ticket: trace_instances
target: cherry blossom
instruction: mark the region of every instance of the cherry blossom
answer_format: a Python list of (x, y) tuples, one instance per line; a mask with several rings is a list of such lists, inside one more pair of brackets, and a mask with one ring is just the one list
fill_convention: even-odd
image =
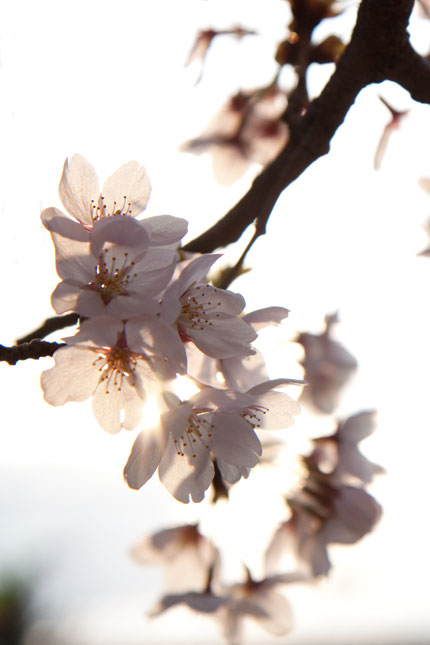
[(309, 457), (303, 458), (303, 463), (309, 472), (300, 490), (296, 491), (286, 500), (291, 514), (288, 520), (282, 523), (275, 533), (266, 553), (266, 564), (269, 571), (273, 571), (285, 552), (292, 552), (298, 562), (302, 563), (314, 576), (327, 575), (331, 567), (327, 546), (337, 543), (350, 544), (357, 542), (373, 529), (381, 516), (381, 508), (374, 498), (362, 488), (343, 484), (336, 480), (335, 471), (327, 474), (320, 469), (320, 464), (325, 465), (325, 461), (320, 461), (322, 456), (318, 446)]
[(253, 354), (250, 344), (257, 335), (250, 325), (238, 316), (246, 305), (243, 297), (239, 294), (211, 286), (204, 279), (210, 267), (221, 256), (217, 255), (204, 255), (191, 260), (166, 290), (161, 302), (161, 315), (170, 324), (175, 324), (183, 343), (193, 342), (203, 353), (215, 358), (223, 358)]
[(362, 411), (338, 423), (335, 434), (313, 440), (315, 446), (327, 456), (327, 462), (331, 464), (332, 478), (341, 482), (350, 483), (367, 484), (371, 482), (376, 474), (380, 474), (385, 471), (382, 467), (369, 461), (360, 451), (357, 445), (360, 441), (369, 436), (374, 431), (376, 424), (376, 413), (372, 411)]
[[(160, 321), (147, 317), (139, 317), (125, 322), (109, 317), (96, 317), (81, 324), (80, 331), (74, 336), (66, 339), (67, 345), (54, 353), (55, 366), (41, 374), (41, 384), (46, 402), (56, 406), (62, 405), (69, 401), (84, 401), (92, 396), (92, 404), (94, 415), (103, 429), (110, 433), (117, 433), (122, 428), (130, 430), (137, 426), (142, 416), (142, 406), (148, 395), (160, 397), (160, 379), (173, 378), (176, 372), (185, 370), (185, 356), (174, 332)], [(161, 346), (164, 354), (158, 353)]]
[(158, 307), (152, 297), (161, 292), (169, 282), (175, 267), (177, 257), (174, 249), (166, 247), (151, 247), (149, 237), (145, 228), (138, 222), (130, 218), (110, 218), (95, 224), (90, 241), (73, 240), (56, 233), (51, 233), (55, 246), (57, 271), (62, 280), (57, 286), (51, 297), (52, 306), (58, 314), (74, 311), (84, 316), (92, 316), (105, 314), (123, 317), (143, 311), (147, 313), (154, 312)]
[[(195, 344), (190, 343), (186, 344), (188, 373), (202, 383), (216, 387), (220, 387), (220, 376), (226, 388), (241, 391), (245, 391), (258, 384), (269, 379), (262, 353), (255, 349), (253, 354), (245, 356), (237, 356), (221, 359), (214, 359), (199, 351)], [(256, 332), (269, 325), (279, 325), (288, 315), (288, 309), (273, 306), (254, 311), (244, 315), (242, 319), (252, 327)]]
[(303, 346), (305, 354), (302, 364), (305, 370), (305, 379), (308, 385), (302, 392), (302, 401), (310, 404), (320, 412), (327, 414), (331, 414), (337, 406), (340, 392), (349, 379), (351, 375), (357, 368), (357, 361), (340, 343), (332, 339), (331, 334), (332, 327), (338, 320), (337, 314), (326, 316), (326, 328), (322, 334), (316, 335), (305, 332), (298, 335), (297, 342)]
[(243, 583), (234, 585), (226, 589), (227, 601), (221, 604), (217, 613), (217, 618), (221, 625), (223, 635), (228, 643), (238, 643), (242, 641), (243, 620), (248, 617), (256, 620), (261, 627), (276, 636), (281, 636), (290, 632), (293, 627), (293, 618), (291, 606), (287, 599), (278, 591), (279, 587), (288, 584), (307, 581), (307, 577), (300, 573), (280, 574), (264, 578), (260, 580), (254, 580), (248, 571), (247, 580)]
[(220, 585), (216, 592), (212, 590), (210, 585), (203, 592), (195, 592), (191, 591), (163, 596), (150, 613), (150, 617), (156, 617), (173, 607), (180, 605), (184, 605), (199, 613), (211, 615), (220, 625), (223, 636), (230, 644), (242, 642), (243, 619), (250, 618), (256, 620), (261, 627), (273, 635), (280, 636), (288, 633), (293, 628), (293, 620), (291, 607), (289, 601), (277, 590), (283, 586), (289, 584), (306, 582), (308, 578), (301, 573), (280, 574), (255, 581), (247, 571), (247, 580), (243, 583), (227, 586)]
[(240, 91), (230, 98), (228, 102), (212, 120), (201, 135), (184, 143), (181, 147), (183, 151), (198, 154), (210, 150), (215, 179), (221, 184), (231, 185), (243, 176), (253, 162), (264, 165), (270, 162), (280, 151), (288, 141), (289, 131), (281, 116), (285, 108), (286, 101), (283, 92), (274, 84), (262, 91), (251, 90), (246, 92)]
[[(100, 192), (98, 179), (94, 169), (81, 155), (76, 154), (65, 161), (59, 187), (59, 194), (66, 210), (76, 221), (72, 220), (58, 209), (54, 207), (44, 209), (41, 215), (42, 222), (49, 231), (77, 241), (88, 241), (89, 235), (96, 223), (102, 222), (107, 218), (122, 216), (137, 217), (146, 207), (151, 191), (149, 178), (144, 168), (135, 161), (131, 161), (123, 165), (108, 178)], [(178, 243), (187, 230), (187, 220), (167, 215), (158, 216), (146, 218), (140, 222), (145, 229), (151, 245), (158, 246)]]
[(286, 394), (273, 389), (288, 384), (302, 384), (302, 382), (284, 379), (262, 383), (245, 394), (206, 387), (183, 403), (175, 395), (168, 395), (167, 400), (170, 409), (163, 413), (158, 427), (143, 430), (136, 440), (124, 470), (125, 479), (131, 488), (138, 489), (146, 483), (158, 467), (160, 480), (175, 498), (185, 503), (189, 502), (190, 496), (195, 503), (202, 500), (214, 477), (213, 459), (216, 459), (223, 478), (233, 484), (242, 476), (247, 476), (249, 469), (256, 465), (262, 453), (261, 444), (255, 432), (258, 428), (277, 429), (288, 427), (293, 421), (293, 416), (299, 412), (299, 404)]
[(188, 524), (163, 530), (142, 539), (132, 548), (131, 555), (136, 562), (144, 565), (155, 564), (164, 565), (166, 576), (166, 586), (169, 592), (181, 592), (204, 589), (207, 583), (208, 571), (215, 563), (217, 556), (217, 550), (208, 538), (201, 534), (197, 525)]

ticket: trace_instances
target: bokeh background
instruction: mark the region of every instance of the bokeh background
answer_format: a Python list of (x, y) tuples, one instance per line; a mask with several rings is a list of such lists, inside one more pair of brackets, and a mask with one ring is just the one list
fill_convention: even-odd
[[(424, 225), (430, 212), (429, 196), (418, 186), (418, 179), (430, 175), (430, 108), (415, 104), (402, 89), (388, 83), (363, 90), (332, 142), (330, 154), (314, 163), (278, 200), (265, 237), (258, 240), (245, 263), (253, 269), (231, 287), (244, 295), (248, 310), (276, 304), (291, 309), (290, 317), (276, 333), (267, 359), (273, 374), (300, 378), (300, 348), (290, 342), (297, 331), (321, 332), (325, 313), (341, 312), (335, 335), (359, 360), (359, 371), (346, 389), (337, 413), (342, 418), (364, 409), (378, 409), (378, 430), (362, 446), (367, 456), (387, 470), (369, 489), (385, 509), (377, 529), (356, 546), (332, 548), (333, 573), (315, 586), (288, 589), (297, 625), (288, 643), (425, 643), (430, 639), (428, 520), (430, 313), (428, 294), (430, 259), (417, 255), (429, 244)], [(54, 0), (5, 0), (0, 6), (0, 180), (2, 307), (0, 343), (8, 345), (52, 314), (49, 297), (57, 282), (50, 238), (39, 222), (40, 209), (60, 204), (56, 189), (65, 157), (79, 151), (95, 166), (102, 180), (121, 164), (135, 158), (147, 168), (153, 187), (147, 215), (169, 213), (189, 220), (189, 240), (225, 213), (246, 190), (259, 167), (254, 166), (232, 187), (219, 186), (213, 179), (209, 155), (194, 156), (177, 151), (182, 142), (199, 134), (232, 92), (266, 83), (274, 74), (273, 54), (290, 18), (286, 0), (255, 3), (244, 0)], [(3, 581), (19, 578), (31, 586), (31, 627), (24, 645), (54, 642), (70, 645), (133, 645), (139, 643), (220, 643), (218, 628), (209, 620), (179, 609), (151, 622), (145, 615), (164, 589), (160, 569), (138, 567), (129, 556), (130, 549), (144, 534), (197, 519), (209, 509), (182, 505), (170, 497), (155, 477), (139, 492), (128, 490), (121, 473), (135, 434), (105, 435), (92, 417), (89, 404), (71, 404), (55, 410), (43, 402), (39, 374), (53, 363), (51, 358), (0, 366), (2, 421), (0, 427), (0, 575)], [(259, 550), (267, 534), (254, 534), (255, 523), (268, 527), (279, 511), (266, 490), (250, 479), (239, 509), (241, 535), (227, 510), (218, 520), (230, 522), (232, 547), (237, 556), (245, 549), (247, 561), (259, 574)], [(183, 66), (198, 28), (230, 27), (239, 23), (259, 33), (244, 39), (222, 38), (211, 47), (202, 81), (196, 86), (199, 65)], [(379, 93), (396, 108), (411, 110), (390, 141), (380, 171), (373, 170), (373, 155), (390, 114), (378, 98)], [(429, 24), (414, 12), (411, 23), (412, 42), (424, 54), (429, 48)], [(348, 37), (357, 11), (352, 3), (345, 13), (320, 30)], [(331, 64), (310, 69), (310, 91), (316, 96), (332, 72)], [(279, 642), (250, 624), (245, 632), (249, 643)], [(295, 431), (304, 432), (312, 419), (304, 414)], [(237, 258), (243, 241), (227, 252)]]

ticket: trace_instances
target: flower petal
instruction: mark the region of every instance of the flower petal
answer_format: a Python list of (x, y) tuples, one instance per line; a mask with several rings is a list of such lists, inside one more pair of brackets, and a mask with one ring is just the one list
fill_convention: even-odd
[(149, 429), (139, 433), (134, 443), (127, 462), (123, 471), (124, 477), (129, 487), (136, 490), (142, 487), (152, 476), (159, 464), (162, 452), (162, 447), (160, 441), (160, 434), (158, 429)]
[(168, 215), (162, 215), (158, 216), (148, 217), (141, 221), (141, 223), (146, 229), (150, 238), (151, 244), (155, 246), (160, 246), (173, 244), (178, 242), (186, 234), (188, 227), (188, 223), (185, 219)]
[(191, 497), (193, 502), (198, 502), (202, 501), (205, 492), (209, 487), (214, 475), (214, 469), (209, 450), (201, 443), (194, 444), (194, 456), (178, 455), (173, 439), (170, 437), (167, 442), (167, 446), (159, 466), (159, 477), (163, 484), (176, 499), (184, 503), (189, 503)]
[(67, 217), (59, 209), (52, 207), (42, 210), (41, 217), (42, 223), (49, 232), (57, 233), (62, 236), (80, 242), (89, 242), (89, 233), (87, 229), (81, 225)]
[(212, 422), (212, 435), (210, 439), (210, 447), (216, 457), (221, 459), (228, 463), (239, 466), (252, 467), (258, 463), (258, 455), (262, 455), (262, 450), (260, 442), (257, 436), (249, 424), (237, 414), (231, 414), (221, 412), (217, 412), (213, 415)]
[(137, 161), (130, 161), (119, 168), (105, 181), (102, 192), (107, 211), (112, 215), (118, 210), (122, 210), (124, 204), (126, 204), (123, 213), (134, 217), (141, 213), (145, 208), (149, 199), (151, 187), (149, 178), (144, 167), (139, 165)]
[(97, 201), (99, 194), (99, 185), (97, 176), (93, 167), (79, 154), (75, 154), (70, 160), (67, 158), (64, 164), (63, 171), (59, 186), (59, 194), (64, 206), (69, 213), (82, 224), (88, 226), (92, 226), (93, 222), (91, 204)]
[(57, 350), (54, 355), (55, 363), (54, 367), (42, 373), (41, 378), (41, 384), (45, 400), (52, 405), (57, 406), (62, 405), (69, 401), (84, 401), (92, 395), (97, 386), (99, 379), (99, 372), (94, 367), (94, 353), (86, 347), (65, 347)]

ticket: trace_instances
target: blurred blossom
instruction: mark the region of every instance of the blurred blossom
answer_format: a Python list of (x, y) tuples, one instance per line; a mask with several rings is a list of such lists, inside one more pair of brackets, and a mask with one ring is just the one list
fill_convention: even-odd
[(185, 64), (187, 66), (197, 60), (200, 64), (200, 73), (197, 79), (196, 84), (201, 80), (203, 73), (205, 60), (210, 47), (214, 39), (219, 36), (234, 36), (239, 40), (248, 35), (256, 35), (255, 31), (244, 28), (240, 26), (236, 26), (229, 29), (223, 29), (219, 30), (210, 28), (205, 30), (200, 30), (191, 49)]
[(310, 456), (302, 459), (307, 473), (302, 485), (286, 499), (290, 512), (290, 518), (282, 523), (275, 533), (266, 553), (266, 565), (269, 572), (275, 570), (284, 555), (290, 553), (314, 576), (328, 575), (331, 566), (327, 547), (331, 544), (352, 544), (357, 542), (373, 529), (383, 512), (377, 501), (362, 488), (344, 484), (338, 481), (336, 469), (331, 473), (324, 472), (320, 466), (325, 464), (325, 456), (317, 446)]
[(328, 465), (324, 469), (332, 473), (332, 478), (345, 483), (366, 484), (371, 482), (375, 475), (384, 473), (384, 469), (380, 466), (369, 461), (360, 451), (357, 444), (374, 432), (376, 425), (376, 413), (372, 411), (364, 411), (350, 417), (344, 421), (338, 423), (336, 432), (332, 435), (313, 440), (317, 450), (321, 451), (320, 461), (326, 456)]
[(214, 618), (220, 625), (223, 636), (229, 644), (237, 644), (242, 642), (243, 622), (245, 618), (251, 618), (258, 622), (260, 626), (275, 636), (281, 636), (290, 632), (293, 626), (293, 620), (291, 607), (288, 601), (278, 590), (281, 586), (308, 580), (302, 573), (283, 574), (264, 578), (260, 580), (254, 580), (249, 573), (245, 582), (229, 586), (224, 586), (218, 583), (217, 593), (213, 592), (210, 583), (207, 589), (201, 593), (190, 592), (182, 594), (170, 594), (163, 597), (150, 613), (151, 617), (157, 616), (172, 607), (182, 604), (199, 613), (212, 614)]
[(219, 607), (217, 617), (221, 625), (222, 634), (228, 643), (242, 643), (243, 620), (248, 617), (253, 619), (264, 629), (274, 636), (282, 636), (290, 632), (293, 627), (293, 618), (291, 606), (287, 599), (277, 590), (285, 585), (306, 580), (305, 576), (300, 573), (283, 574), (264, 578), (258, 581), (253, 579), (248, 572), (247, 580), (243, 583), (226, 588), (227, 600)]
[(163, 530), (144, 538), (134, 546), (131, 552), (132, 557), (137, 563), (145, 565), (164, 565), (166, 576), (166, 588), (168, 592), (178, 593), (188, 591), (199, 591), (204, 589), (207, 583), (209, 569), (214, 566), (217, 558), (217, 550), (210, 541), (199, 532), (197, 525), (185, 525)]
[(281, 117), (286, 105), (286, 98), (279, 88), (273, 86), (269, 89), (244, 92), (238, 92), (214, 118), (200, 136), (184, 143), (181, 149), (186, 152), (199, 153), (209, 151), (212, 155), (214, 177), (220, 184), (231, 185), (242, 176), (253, 162), (266, 165), (277, 155), (288, 141), (288, 129)]
[(374, 162), (374, 168), (378, 171), (380, 167), (387, 148), (388, 143), (390, 138), (395, 131), (399, 129), (404, 119), (409, 112), (409, 110), (401, 111), (396, 110), (384, 99), (380, 96), (379, 98), (389, 111), (391, 115), (391, 119), (385, 127), (375, 153)]
[(341, 344), (331, 338), (332, 325), (339, 321), (337, 314), (326, 316), (325, 321), (326, 327), (322, 334), (316, 335), (305, 332), (299, 334), (296, 341), (303, 346), (305, 354), (301, 362), (305, 370), (304, 378), (308, 386), (302, 390), (301, 401), (311, 405), (324, 414), (331, 414), (337, 406), (341, 390), (357, 367), (357, 361)]

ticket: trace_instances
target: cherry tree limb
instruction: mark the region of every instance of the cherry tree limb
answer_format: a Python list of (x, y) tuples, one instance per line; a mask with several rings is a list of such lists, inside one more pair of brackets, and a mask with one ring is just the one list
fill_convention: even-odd
[(36, 340), (15, 346), (7, 347), (0, 345), (0, 361), (6, 362), (10, 365), (15, 365), (19, 360), (38, 359), (41, 357), (52, 356), (56, 350), (64, 345), (59, 343)]
[(236, 241), (251, 223), (255, 221), (256, 233), (255, 238), (265, 233), (267, 221), (282, 191), (317, 159), (329, 152), (331, 139), (343, 121), (359, 92), (369, 84), (391, 79), (405, 87), (416, 101), (430, 103), (430, 67), (426, 60), (419, 56), (410, 45), (407, 27), (414, 0), (362, 0), (351, 40), (340, 59), (335, 71), (320, 96), (311, 103), (308, 110), (293, 130), (287, 144), (279, 154), (255, 179), (249, 190), (233, 208), (212, 227), (184, 247), (187, 251), (207, 253)]

